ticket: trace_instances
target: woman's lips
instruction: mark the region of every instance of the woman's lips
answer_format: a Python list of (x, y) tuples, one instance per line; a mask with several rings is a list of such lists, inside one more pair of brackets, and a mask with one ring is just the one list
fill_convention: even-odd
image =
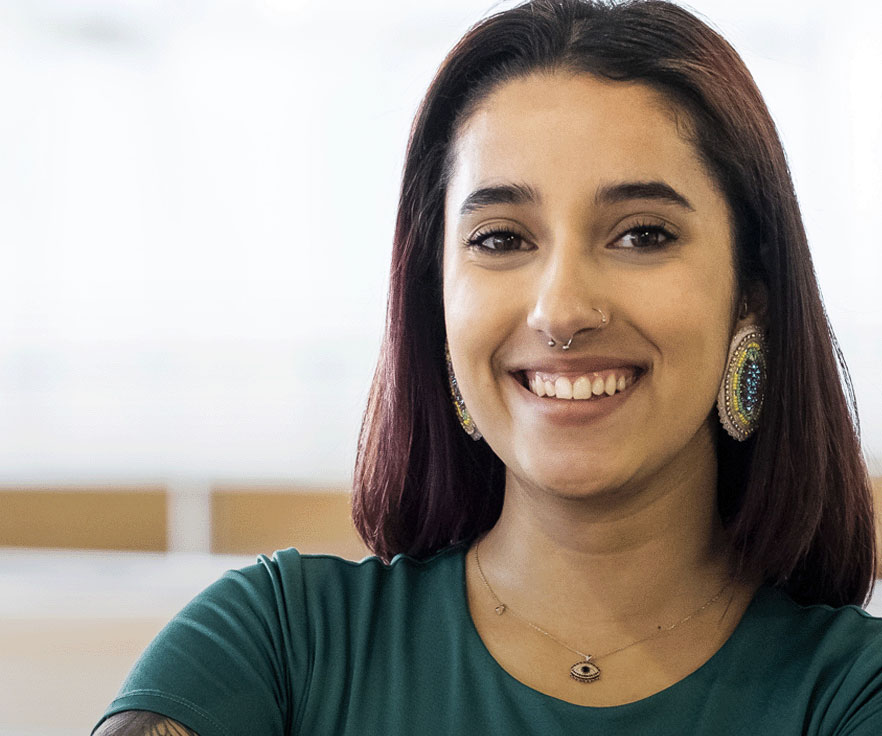
[[(562, 427), (574, 429), (590, 425), (619, 413), (619, 409), (631, 400), (635, 388), (641, 384), (646, 369), (631, 365), (586, 373), (563, 374), (539, 371), (518, 371), (510, 374), (516, 391), (521, 398), (520, 407), (528, 412), (523, 418), (530, 418)], [(590, 399), (564, 398), (567, 394), (565, 381), (558, 383), (560, 378), (567, 378), (571, 385), (583, 376), (592, 379)], [(534, 387), (538, 389), (537, 381), (547, 378), (555, 377), (553, 385), (555, 396), (541, 396), (528, 385), (528, 380), (532, 378)], [(616, 376), (616, 386), (613, 395), (606, 394), (606, 381), (611, 373)], [(597, 378), (603, 380), (603, 391), (599, 394), (593, 393), (594, 385), (600, 387)], [(619, 391), (619, 377), (625, 377), (625, 388)], [(563, 387), (562, 396), (556, 396), (558, 384)], [(584, 382), (579, 384), (579, 396), (585, 391)], [(597, 373), (596, 380), (592, 373)]]

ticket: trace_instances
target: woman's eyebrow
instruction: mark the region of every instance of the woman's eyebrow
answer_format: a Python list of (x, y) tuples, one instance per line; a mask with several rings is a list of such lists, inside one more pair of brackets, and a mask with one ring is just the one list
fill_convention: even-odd
[[(632, 200), (659, 200), (679, 206), (694, 212), (694, 208), (687, 198), (663, 181), (636, 181), (603, 185), (595, 192), (595, 204), (606, 205)], [(508, 183), (478, 188), (470, 193), (463, 202), (460, 208), (460, 216), (465, 216), (483, 207), (501, 204), (518, 205), (528, 203), (533, 204), (541, 202), (537, 191), (527, 184)]]
[(646, 199), (662, 201), (680, 206), (690, 211), (695, 210), (687, 198), (663, 181), (637, 181), (635, 182), (626, 182), (604, 185), (598, 188), (595, 194), (595, 204), (602, 205), (616, 204), (624, 201)]
[(538, 192), (528, 185), (524, 184), (510, 183), (478, 188), (467, 196), (460, 207), (460, 216), (464, 216), (486, 206), (501, 204), (512, 204), (516, 205), (528, 203), (538, 203), (540, 199)]

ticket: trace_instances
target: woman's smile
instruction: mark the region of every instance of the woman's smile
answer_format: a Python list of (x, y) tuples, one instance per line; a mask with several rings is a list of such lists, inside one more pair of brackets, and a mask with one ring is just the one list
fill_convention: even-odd
[(516, 394), (515, 401), (523, 402), (524, 409), (547, 423), (575, 427), (588, 425), (613, 415), (621, 409), (633, 394), (644, 372), (635, 366), (624, 366), (619, 368), (586, 372), (565, 372), (549, 370), (531, 370), (510, 374)]
[(581, 424), (607, 416), (621, 406), (645, 371), (643, 367), (631, 359), (603, 356), (590, 356), (563, 360), (545, 357), (524, 362), (524, 367), (507, 373), (518, 387), (517, 400), (526, 402), (527, 411), (537, 412), (548, 422)]

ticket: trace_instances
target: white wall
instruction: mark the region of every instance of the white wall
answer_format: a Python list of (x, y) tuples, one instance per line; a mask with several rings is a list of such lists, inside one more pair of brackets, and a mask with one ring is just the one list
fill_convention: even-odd
[[(413, 111), (437, 64), (461, 33), (488, 10), (491, 3), (450, 0), (382, 3), (266, 0), (0, 0), (0, 404), (0, 482), (160, 478), (289, 479), (303, 482), (348, 483), (356, 435), (381, 333), (386, 273), (404, 145)], [(877, 377), (882, 357), (882, 261), (877, 214), (882, 196), (882, 53), (876, 37), (882, 13), (874, 2), (694, 2), (744, 55), (772, 109), (788, 150), (828, 307), (853, 373), (864, 425), (865, 447), (877, 473), (882, 472), (882, 391)]]

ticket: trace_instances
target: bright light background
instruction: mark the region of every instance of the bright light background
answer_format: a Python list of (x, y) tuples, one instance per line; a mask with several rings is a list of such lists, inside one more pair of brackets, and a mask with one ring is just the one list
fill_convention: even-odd
[[(404, 149), (412, 115), (438, 63), (463, 31), (497, 4), (472, 0), (367, 3), (354, 0), (0, 0), (0, 483), (195, 478), (210, 480), (285, 480), (346, 486), (350, 479), (358, 426), (370, 383), (383, 323), (387, 267)], [(771, 108), (788, 151), (828, 309), (853, 374), (863, 422), (865, 448), (876, 475), (882, 471), (882, 392), (878, 378), (882, 353), (882, 253), (878, 218), (882, 196), (882, 49), (878, 39), (882, 9), (870, 0), (791, 2), (696, 0), (691, 7), (712, 20), (744, 56)]]

